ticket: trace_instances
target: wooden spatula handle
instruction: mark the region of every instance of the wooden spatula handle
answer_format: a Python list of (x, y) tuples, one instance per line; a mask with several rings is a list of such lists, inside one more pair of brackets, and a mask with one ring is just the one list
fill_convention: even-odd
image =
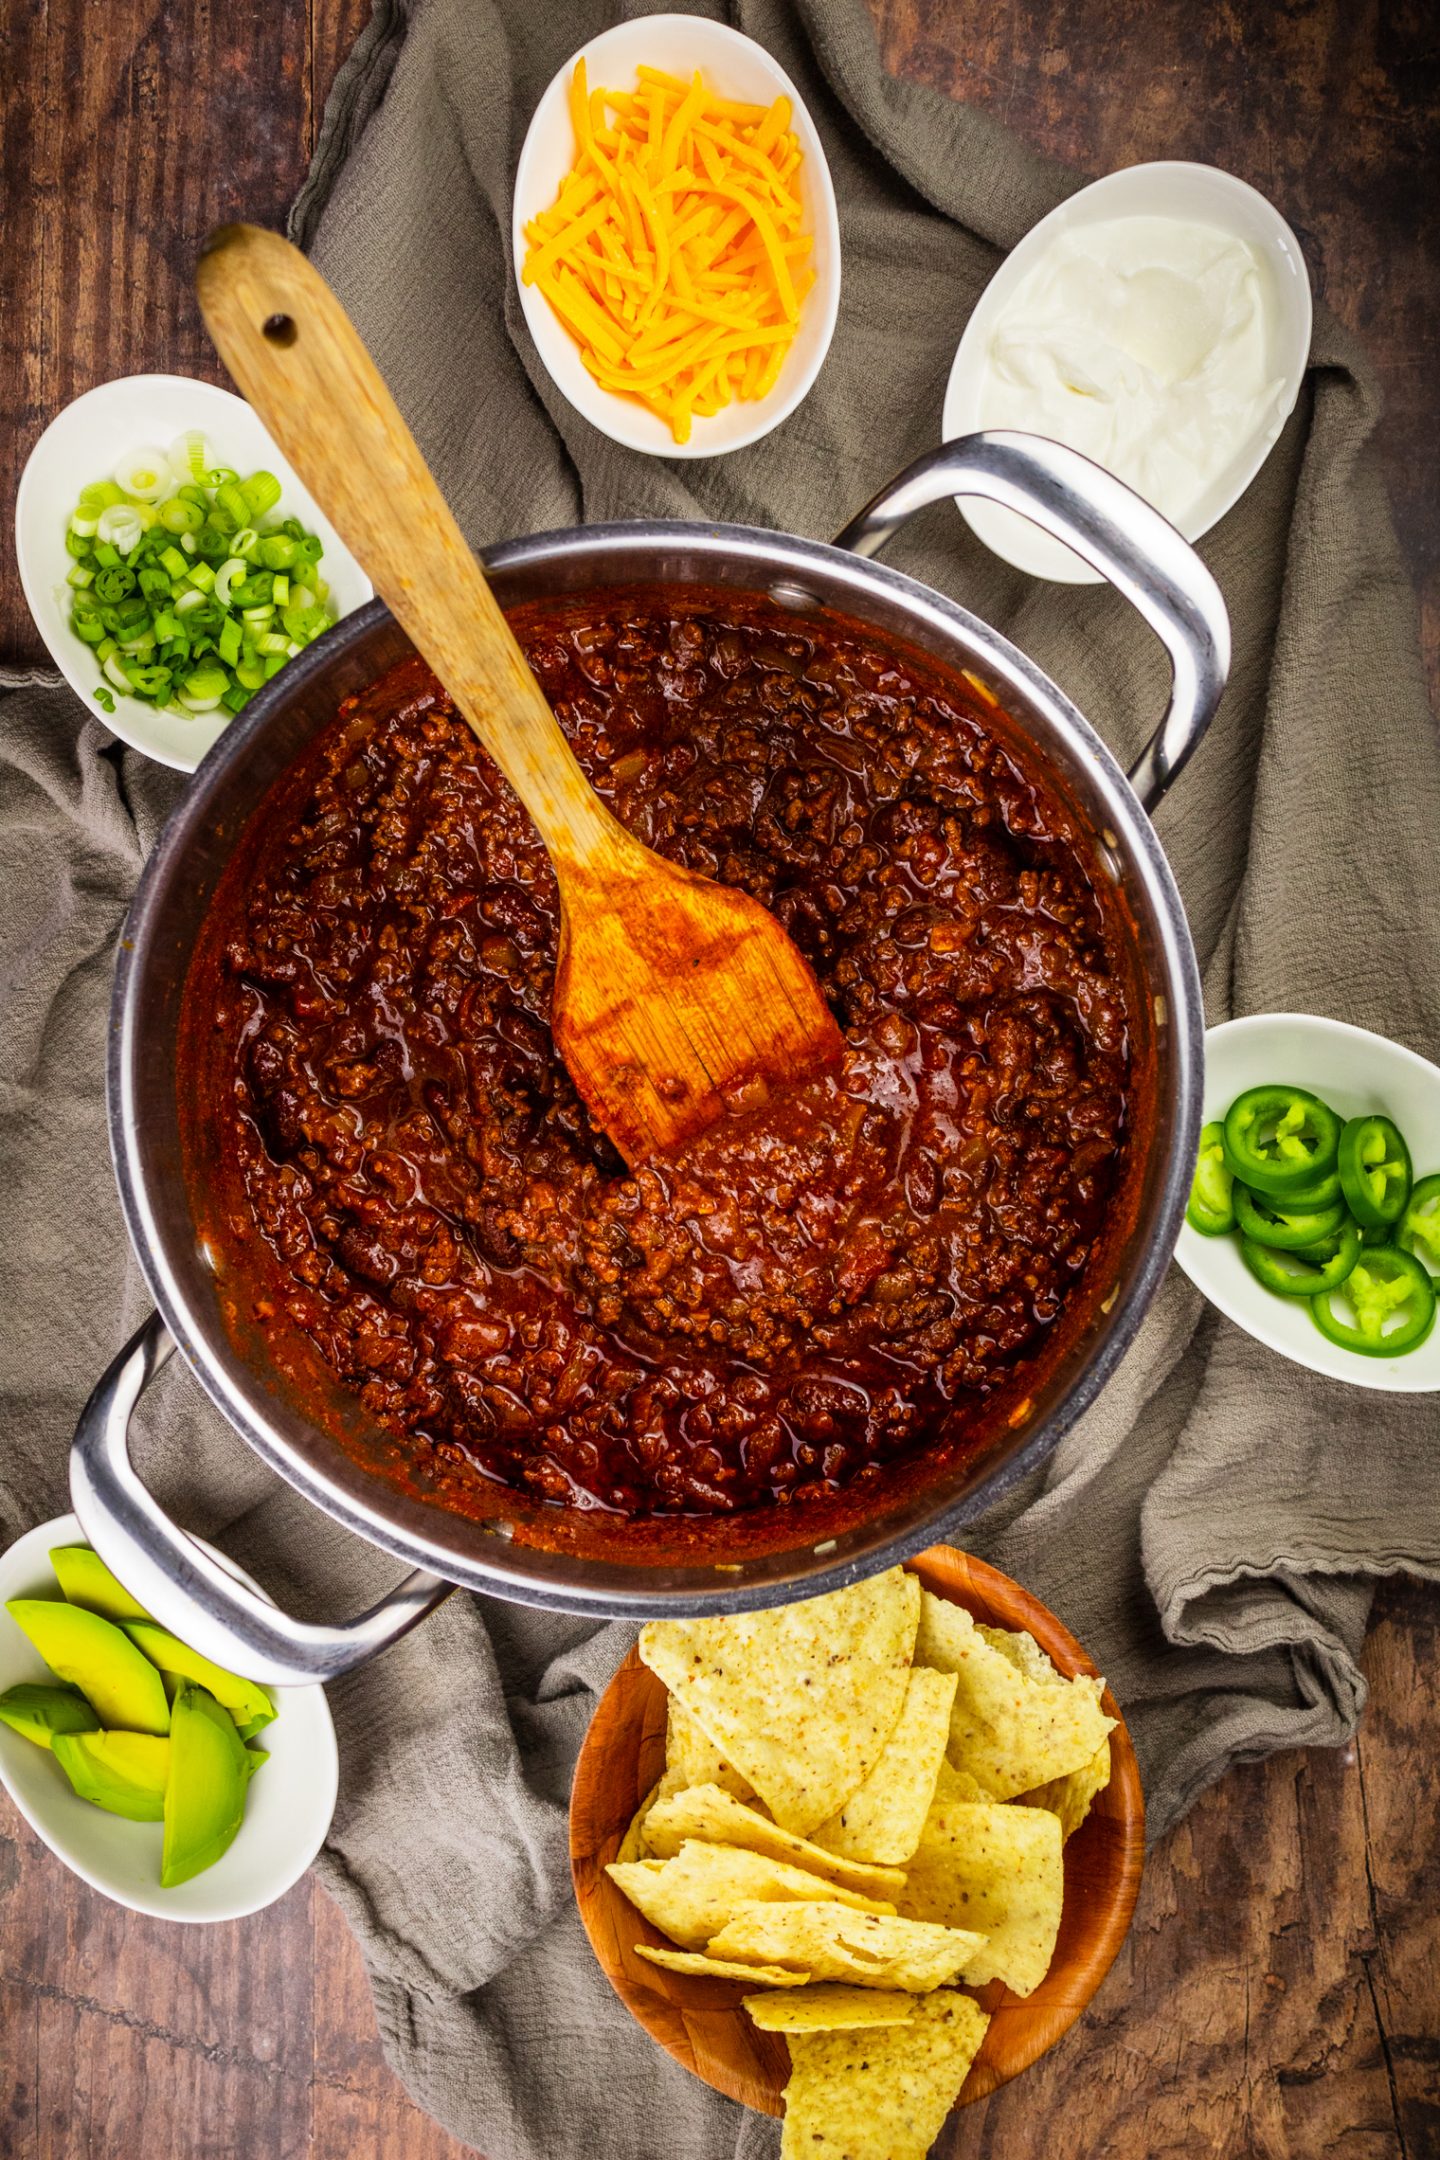
[(531, 813), (553, 855), (579, 862), (598, 850), (623, 853), (624, 836), (589, 787), (478, 564), (359, 335), (323, 278), (297, 249), (272, 231), (236, 224), (216, 231), (203, 253), (196, 280), (207, 325), (226, 366), (293, 466), (317, 499)]

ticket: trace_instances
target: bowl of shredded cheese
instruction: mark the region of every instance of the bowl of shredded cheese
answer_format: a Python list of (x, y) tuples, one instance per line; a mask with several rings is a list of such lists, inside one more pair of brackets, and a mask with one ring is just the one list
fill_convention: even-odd
[(723, 454), (759, 440), (793, 412), (817, 377), (834, 331), (840, 284), (839, 232), (833, 187), (819, 136), (791, 81), (763, 46), (722, 24), (688, 15), (651, 15), (627, 22), (589, 42), (554, 78), (536, 109), (516, 171), (513, 242), (521, 303), (538, 352), (558, 388), (589, 423), (627, 447), (654, 455), (690, 459)]

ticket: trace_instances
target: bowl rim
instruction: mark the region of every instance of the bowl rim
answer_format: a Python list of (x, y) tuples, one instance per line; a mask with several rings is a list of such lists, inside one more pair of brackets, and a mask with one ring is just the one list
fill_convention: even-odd
[[(663, 1769), (664, 1688), (633, 1647), (598, 1701), (578, 1757), (570, 1798), (569, 1833), (574, 1895), (592, 1952), (615, 1992), (643, 2029), (684, 2067), (730, 2099), (779, 2116), (786, 2064), (782, 2035), (758, 2032), (739, 2007), (742, 1993), (764, 1985), (668, 1971), (640, 1960), (632, 1970), (609, 1954), (618, 1916), (625, 1932), (660, 1946), (669, 1940), (638, 1914), (603, 1871), (650, 1788), (640, 1767)], [(1047, 1976), (1027, 1999), (1016, 1997), (998, 1981), (976, 1992), (992, 2021), (955, 2105), (970, 2106), (1039, 2060), (1073, 2026), (1108, 1974), (1129, 1930), (1144, 1867), (1144, 1800), (1138, 1764), (1124, 1715), (1108, 1686), (1101, 1701), (1111, 1717), (1111, 1779), (1064, 1848), (1066, 1896), (1108, 1862), (1110, 1895), (1093, 1930), (1084, 1939), (1087, 1957), (1061, 1956), (1064, 1928)], [(930, 1589), (990, 1624), (1026, 1628), (1064, 1674), (1100, 1675), (1087, 1652), (1053, 1612), (1011, 1577), (957, 1548), (939, 1545), (918, 1554), (905, 1564)], [(728, 2070), (728, 2059), (716, 2046), (717, 2033), (738, 2028), (753, 2074), (712, 2077), (709, 2068)], [(606, 1793), (616, 1754), (631, 1762), (631, 1790), (618, 1794), (624, 1819)]]
[[(1376, 1395), (1419, 1395), (1440, 1393), (1440, 1377), (1420, 1378), (1422, 1355), (1433, 1371), (1440, 1362), (1440, 1325), (1414, 1358), (1370, 1359), (1331, 1345), (1315, 1330), (1314, 1352), (1288, 1341), (1280, 1329), (1267, 1323), (1268, 1312), (1287, 1304), (1253, 1284), (1253, 1297), (1233, 1298), (1208, 1263), (1222, 1250), (1231, 1249), (1231, 1238), (1206, 1239), (1184, 1222), (1175, 1246), (1175, 1262), (1210, 1304), (1262, 1346), (1303, 1369)], [(1264, 1036), (1271, 1030), (1286, 1027), (1362, 1047), (1382, 1065), (1388, 1060), (1413, 1072), (1434, 1092), (1440, 1116), (1440, 1067), (1407, 1045), (1368, 1029), (1321, 1014), (1278, 1011), (1238, 1016), (1209, 1028), (1205, 1036), (1205, 1092), (1202, 1123), (1214, 1122), (1211, 1072), (1216, 1047)], [(1224, 1102), (1214, 1114), (1223, 1116)]]
[[(1098, 216), (1176, 215), (1172, 212), (1124, 208), (1124, 200), (1159, 175), (1212, 200), (1221, 227), (1247, 237), (1233, 213), (1237, 205), (1267, 229), (1266, 260), (1289, 269), (1288, 279), (1276, 275), (1277, 313), (1276, 341), (1289, 355), (1283, 393), (1266, 425), (1255, 432), (1252, 455), (1235, 462), (1233, 483), (1223, 497), (1202, 496), (1204, 515), (1175, 521), (1185, 540), (1197, 542), (1227, 514), (1255, 481), (1296, 405), (1307, 369), (1313, 324), (1313, 296), (1308, 270), (1298, 238), (1278, 208), (1262, 191), (1223, 167), (1194, 160), (1160, 159), (1119, 167), (1079, 188), (1027, 230), (996, 269), (978, 299), (958, 343), (947, 380), (942, 411), (941, 440), (950, 441), (984, 425), (976, 409), (982, 347), (997, 314), (1051, 240), (1071, 227), (1100, 221)], [(956, 503), (971, 529), (993, 553), (1020, 571), (1059, 584), (1091, 585), (1102, 582), (1099, 572), (1033, 526), (1015, 527), (1012, 546), (1003, 545), (986, 518), (987, 507), (957, 496)], [(1122, 198), (1112, 212), (1103, 207), (1115, 196)]]
[[(45, 1816), (11, 1779), (4, 1746), (0, 1746), (0, 1780), (15, 1808), (51, 1854), (92, 1889), (123, 1909), (182, 1925), (202, 1925), (242, 1918), (267, 1908), (294, 1887), (310, 1867), (327, 1836), (338, 1796), (339, 1766), (337, 1736), (323, 1685), (315, 1683), (283, 1691), (286, 1695), (303, 1696), (314, 1721), (314, 1782), (328, 1794), (318, 1837), (296, 1848), (260, 1896), (217, 1899), (212, 1910), (184, 1910), (164, 1901), (168, 1895), (158, 1886), (132, 1894), (119, 1888), (99, 1870), (57, 1843)], [(0, 1553), (0, 1579), (23, 1551), (27, 1563), (31, 1548), (47, 1552), (54, 1545), (72, 1543), (94, 1550), (77, 1516), (73, 1512), (33, 1526)], [(195, 1542), (242, 1584), (273, 1604), (268, 1592), (232, 1558), (192, 1532)], [(15, 1592), (3, 1590), (0, 1603)]]
[(90, 650), (68, 632), (57, 642), (46, 621), (57, 605), (53, 593), (45, 584), (27, 534), (27, 524), (40, 510), (38, 469), (44, 452), (76, 425), (76, 416), (144, 391), (158, 400), (154, 434), (168, 438), (193, 420), (159, 417), (158, 402), (167, 395), (214, 408), (213, 432), (219, 437), (226, 417), (238, 413), (267, 440), (272, 461), (286, 495), (295, 498), (307, 519), (323, 526), (327, 555), (342, 563), (348, 580), (352, 571), (358, 597), (346, 613), (351, 615), (374, 598), (374, 585), (273, 440), (256, 410), (234, 391), (200, 376), (142, 371), (94, 384), (56, 410), (29, 450), (17, 486), (13, 523), (17, 568), (26, 604), (51, 660), (86, 711), (120, 742), (170, 769), (191, 774), (237, 716), (223, 715), (223, 724), (215, 725), (213, 715), (195, 715), (193, 749), (175, 750), (156, 740), (152, 723), (161, 716), (142, 701), (115, 691), (115, 712), (107, 713), (94, 700), (94, 668), (87, 665)]
[[(680, 461), (718, 457), (754, 445), (787, 419), (811, 391), (828, 356), (838, 314), (842, 265), (837, 198), (822, 140), (806, 102), (785, 69), (764, 44), (726, 23), (673, 11), (658, 11), (617, 22), (576, 48), (545, 86), (528, 123), (515, 170), (510, 235), (512, 275), (532, 344), (552, 382), (581, 419), (624, 448), (649, 456)], [(626, 48), (657, 32), (679, 31), (703, 44), (741, 50), (755, 56), (774, 84), (773, 94), (791, 99), (792, 121), (816, 180), (816, 207), (829, 266), (824, 278), (819, 275), (804, 305), (820, 304), (823, 324), (811, 361), (786, 385), (782, 380), (754, 407), (755, 421), (724, 442), (710, 439), (720, 415), (696, 418), (687, 444), (650, 439), (649, 410), (594, 383), (575, 359), (559, 373), (551, 353), (574, 354), (573, 342), (556, 322), (543, 296), (519, 275), (525, 254), (524, 222), (537, 208), (538, 192), (531, 177), (558, 107), (563, 109), (569, 79), (578, 60), (603, 62), (610, 47)]]

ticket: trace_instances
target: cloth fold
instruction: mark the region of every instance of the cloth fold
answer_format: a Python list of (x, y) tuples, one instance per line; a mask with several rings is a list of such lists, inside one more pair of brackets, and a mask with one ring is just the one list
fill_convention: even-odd
[[(674, 514), (833, 534), (890, 475), (937, 440), (944, 383), (959, 331), (1002, 251), (1076, 183), (981, 114), (883, 74), (863, 0), (734, 0), (728, 17), (777, 54), (808, 101), (827, 147), (840, 205), (845, 282), (834, 346), (814, 392), (784, 427), (745, 453), (694, 464), (639, 458), (596, 436), (559, 397), (526, 337), (508, 257), (511, 176), (528, 117), (554, 70), (619, 11), (602, 0), (382, 0), (338, 78), (294, 225), (356, 318), (473, 543), (584, 520)], [(1357, 1659), (1375, 1578), (1400, 1567), (1440, 1576), (1440, 1434), (1433, 1401), (1352, 1391), (1285, 1364), (1222, 1320), (1173, 1269), (1120, 1373), (1046, 1467), (982, 1526), (974, 1545), (1052, 1604), (1104, 1665), (1132, 1724), (1158, 1835), (1230, 1761), (1349, 1735), (1365, 1700)], [(342, 1752), (341, 1803), (319, 1867), (362, 1944), (389, 2057), (423, 2106), (494, 2160), (649, 2160), (774, 2154), (775, 2127), (719, 2099), (651, 2044), (608, 1988), (584, 1941), (569, 1890), (565, 1808), (575, 1751), (630, 1631), (455, 1595), (413, 1636), (331, 1690)], [(1370, 446), (1377, 400), (1364, 357), (1322, 311), (1304, 397), (1260, 478), (1202, 548), (1233, 611), (1235, 671), (1211, 735), (1158, 815), (1201, 957), (1209, 1015), (1287, 1008), (1333, 1013), (1440, 1057), (1434, 834), (1440, 830), (1440, 746), (1424, 700), (1412, 603)], [(184, 781), (121, 749), (51, 675), (0, 700), (0, 1169), (0, 1296), (6, 1313), (0, 1523), (6, 1538), (66, 1506), (66, 1443), (87, 1390), (148, 1303), (120, 1222), (104, 1137), (103, 1076), (109, 985), (122, 916), (139, 867)], [(393, 1565), (281, 1488), (173, 1366), (144, 1402), (136, 1447), (142, 1473), (182, 1522), (219, 1539), (294, 1609), (333, 1615), (361, 1608), (393, 1579)], [(890, 559), (994, 621), (1057, 677), (1127, 761), (1163, 708), (1161, 650), (1112, 592), (1032, 584), (988, 555), (946, 504), (906, 528)]]

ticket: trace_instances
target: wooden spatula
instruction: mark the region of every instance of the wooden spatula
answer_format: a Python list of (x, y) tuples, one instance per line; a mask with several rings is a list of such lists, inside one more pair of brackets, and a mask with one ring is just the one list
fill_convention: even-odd
[(422, 456), (352, 324), (321, 276), (289, 242), (263, 229), (232, 225), (213, 235), (198, 265), (198, 291), (208, 329), (230, 372), (524, 804), (544, 840), (557, 876), (563, 909), (552, 1019), (555, 1041), (591, 1114), (633, 1167), (655, 1151), (672, 1151), (740, 1102), (814, 1074), (841, 1052), (841, 1037), (808, 966), (775, 920), (754, 899), (670, 864), (630, 836), (594, 794)]

